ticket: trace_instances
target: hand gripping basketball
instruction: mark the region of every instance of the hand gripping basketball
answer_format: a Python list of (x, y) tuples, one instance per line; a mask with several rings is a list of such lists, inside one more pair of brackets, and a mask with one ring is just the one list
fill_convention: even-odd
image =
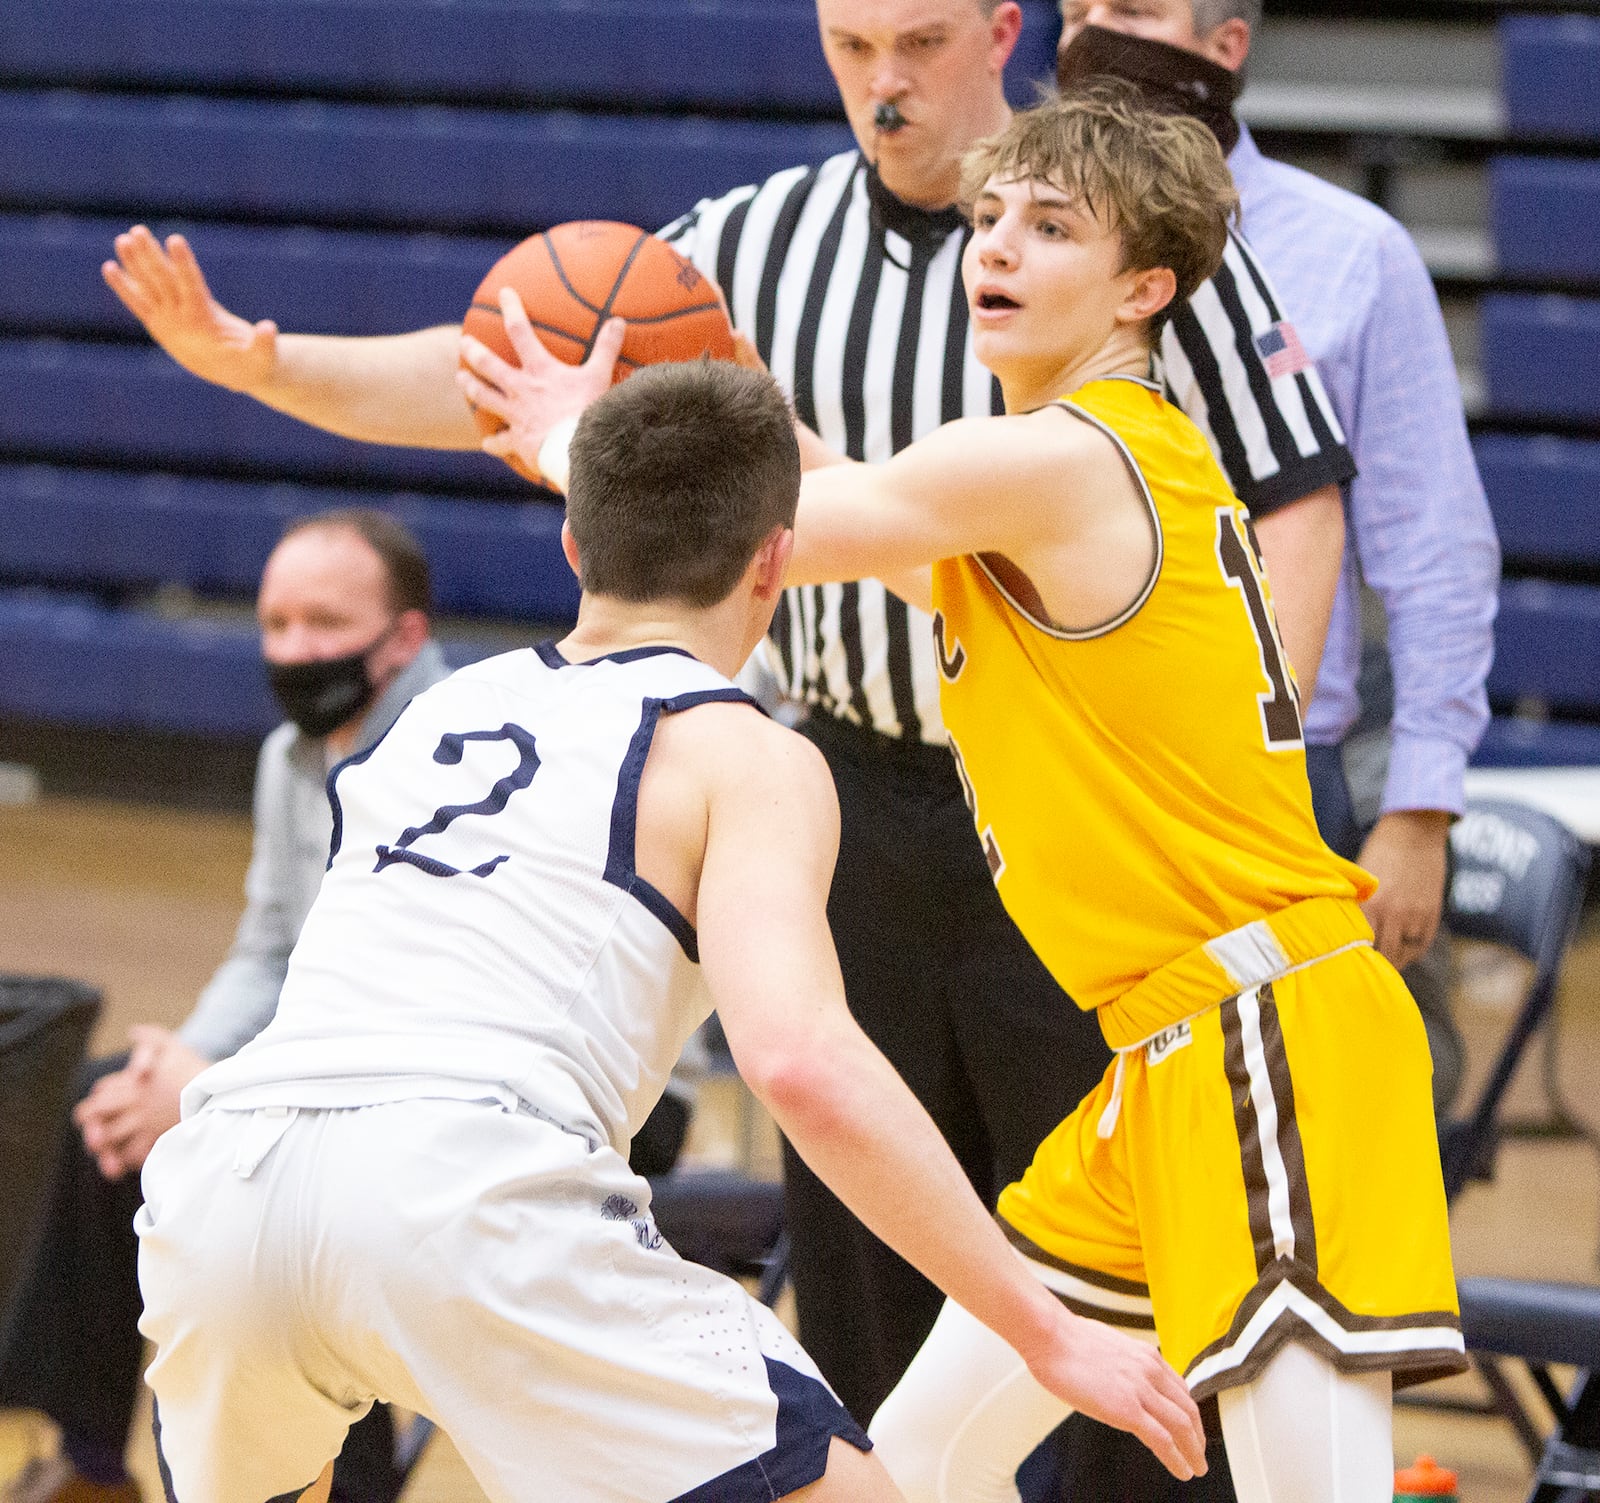
[[(540, 351), (571, 365), (588, 364), (599, 349), (598, 339), (609, 320), (621, 318), (627, 325), (620, 351), (612, 351), (611, 379), (619, 380), (641, 365), (701, 358), (736, 359), (733, 331), (719, 290), (696, 266), (663, 241), (638, 227), (607, 221), (573, 221), (528, 237), (500, 258), (482, 280), (463, 319), (463, 330), (507, 365), (528, 363), (529, 353), (514, 346), (502, 306), (502, 291), (512, 287), (520, 297), (518, 325), (535, 333)], [(529, 478), (535, 477), (528, 433), (484, 446)], [(492, 436), (504, 418), (499, 409), (477, 401), (470, 386), (462, 384), (483, 433)], [(472, 372), (505, 395), (518, 389), (499, 371), (490, 376), (480, 365)], [(559, 379), (544, 366), (546, 383), (560, 385)]]
[(622, 319), (608, 319), (595, 338), (591, 354), (581, 365), (571, 365), (554, 356), (536, 336), (516, 289), (503, 288), (498, 297), (505, 330), (518, 361), (512, 365), (468, 333), (461, 337), (462, 368), (457, 373), (457, 383), (470, 405), (505, 424), (484, 438), (482, 448), (533, 481), (542, 481), (537, 455), (550, 430), (565, 419), (577, 416), (610, 386), (627, 329)]

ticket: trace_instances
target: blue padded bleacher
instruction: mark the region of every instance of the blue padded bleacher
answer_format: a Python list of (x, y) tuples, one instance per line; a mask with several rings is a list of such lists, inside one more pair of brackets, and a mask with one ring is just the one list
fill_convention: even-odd
[(1532, 579), (1508, 581), (1502, 586), (1495, 632), (1495, 658), (1487, 686), (1492, 701), (1506, 705), (1529, 701), (1555, 709), (1600, 710), (1600, 587)]
[[(170, 619), (135, 610), (108, 608), (87, 597), (35, 590), (0, 590), (0, 716), (62, 724), (223, 737), (259, 737), (282, 719), (261, 669), (259, 635), (250, 620)], [(478, 659), (504, 644), (459, 638), (441, 644), (453, 667)]]
[(224, 735), (260, 735), (279, 719), (259, 665), (259, 638), (249, 623), (226, 624), (155, 619), (138, 612), (110, 610), (87, 599), (25, 591), (0, 593), (0, 655), (6, 666), (0, 677), (0, 714), (58, 723)]
[(1517, 15), (1503, 18), (1500, 24), (1503, 88), (1510, 131), (1516, 136), (1600, 140), (1600, 17), (1577, 15)]
[[(248, 318), (272, 317), (285, 329), (334, 334), (390, 333), (459, 320), (484, 273), (516, 240), (510, 235), (493, 238), (449, 237), (434, 233), (403, 234), (162, 222), (157, 232), (185, 231), (194, 245), (215, 295), (228, 307)], [(98, 268), (113, 255), (113, 237), (128, 227), (129, 220), (49, 214), (0, 214), (0, 327), (11, 332), (144, 337), (139, 325), (103, 283)]]
[(358, 444), (305, 427), (248, 399), (198, 381), (153, 346), (92, 345), (43, 339), (0, 339), (0, 453), (73, 462), (106, 461), (155, 468), (212, 467), (225, 472), (253, 471), (312, 481), (340, 481), (397, 488), (452, 486), (466, 492), (526, 499), (538, 493), (502, 464), (478, 452), (443, 453)]
[(653, 227), (683, 213), (702, 197), (759, 179), (798, 162), (818, 162), (852, 142), (846, 126), (831, 124), (368, 105), (363, 104), (17, 91), (0, 94), (0, 203), (82, 211), (176, 214), (442, 230), (501, 229), (516, 237), (540, 225), (581, 218), (617, 218)]
[[(200, 593), (250, 598), (268, 555), (287, 523), (296, 517), (352, 502), (351, 493), (290, 484), (262, 485), (166, 475), (0, 464), (0, 577), (39, 583), (124, 588), (175, 583)], [(545, 501), (515, 505), (401, 495), (368, 498), (412, 527), (429, 557), (438, 608), (445, 613), (545, 622), (569, 621), (576, 613), (579, 591), (560, 548), (561, 509)]]
[(1507, 275), (1584, 282), (1600, 280), (1600, 160), (1508, 156), (1492, 161), (1489, 172), (1491, 224), (1499, 266)]
[[(523, 234), (562, 220), (598, 216), (658, 227), (705, 197), (800, 163), (816, 163), (853, 142), (822, 60), (812, 0), (139, 0), (9, 0), (0, 13), (0, 441), (0, 715), (62, 723), (233, 736), (258, 735), (276, 719), (256, 665), (256, 634), (242, 609), (184, 619), (108, 604), (166, 584), (243, 603), (283, 522), (307, 510), (363, 502), (383, 505), (413, 525), (431, 558), (441, 608), (463, 616), (570, 620), (577, 592), (558, 547), (559, 513), (504, 467), (478, 453), (441, 454), (364, 446), (323, 434), (187, 376), (150, 345), (98, 278), (115, 234), (135, 218), (191, 234), (217, 296), (240, 314), (336, 335), (389, 332), (457, 319), (489, 264)], [(1019, 103), (1052, 71), (1057, 22), (1051, 0), (1025, 0), (1025, 33), (1007, 77)], [(489, 649), (482, 643), (451, 649), (456, 662)]]
[(1514, 560), (1600, 567), (1600, 442), (1545, 435), (1485, 434), (1476, 436), (1473, 447), (1505, 556)]
[(1484, 370), (1490, 409), (1495, 415), (1555, 419), (1587, 423), (1600, 422), (1600, 298), (1579, 298), (1562, 295), (1496, 294), (1483, 299), (1481, 322)]
[(1577, 767), (1600, 766), (1600, 724), (1496, 715), (1491, 721), (1480, 745), (1471, 760), (1474, 767)]
[[(603, 104), (654, 109), (709, 109), (839, 115), (838, 97), (822, 56), (811, 0), (438, 0), (141, 0), (9, 0), (0, 11), (0, 80), (77, 86), (241, 89), (374, 97)], [(1030, 80), (1051, 74), (1057, 25), (1052, 5), (1026, 0), (1024, 34), (1010, 72), (1016, 100), (1027, 100)]]

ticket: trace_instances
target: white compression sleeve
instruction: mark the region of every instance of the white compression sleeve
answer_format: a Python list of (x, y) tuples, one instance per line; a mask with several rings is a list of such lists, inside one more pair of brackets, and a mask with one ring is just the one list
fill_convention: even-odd
[(570, 471), (570, 446), (579, 420), (575, 417), (562, 420), (554, 426), (541, 445), (537, 458), (540, 474), (547, 483), (564, 494), (567, 490)]
[(1229, 1463), (1239, 1503), (1388, 1503), (1393, 1491), (1391, 1379), (1389, 1373), (1343, 1374), (1311, 1349), (1293, 1341), (1276, 1354), (1254, 1383), (1221, 1392), (1219, 1404)]
[(879, 1409), (869, 1429), (878, 1455), (909, 1503), (1019, 1503), (1015, 1475), (1022, 1462), (1072, 1411), (1035, 1381), (1018, 1353), (954, 1302), (947, 1301), (933, 1329), (901, 1381)]

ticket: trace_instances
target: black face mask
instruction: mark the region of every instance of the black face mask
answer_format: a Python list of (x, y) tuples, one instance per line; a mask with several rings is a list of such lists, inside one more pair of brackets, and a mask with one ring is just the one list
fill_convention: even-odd
[(1088, 24), (1057, 57), (1057, 81), (1064, 93), (1105, 75), (1134, 84), (1147, 107), (1164, 114), (1191, 116), (1206, 125), (1216, 137), (1226, 155), (1239, 140), (1240, 127), (1231, 110), (1243, 86), (1240, 75), (1186, 49)]
[(285, 715), (305, 735), (319, 740), (356, 717), (370, 705), (377, 693), (367, 668), (367, 659), (394, 629), (390, 626), (366, 648), (338, 658), (291, 664), (266, 663), (270, 687)]

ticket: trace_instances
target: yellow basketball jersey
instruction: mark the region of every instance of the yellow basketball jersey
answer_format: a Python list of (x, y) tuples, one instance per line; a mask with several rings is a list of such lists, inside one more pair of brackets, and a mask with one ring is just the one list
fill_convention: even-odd
[(936, 564), (932, 583), (944, 716), (1000, 895), (1025, 937), (1060, 982), (1084, 1008), (1099, 1008), (1195, 947), (1310, 898), (1364, 900), (1376, 887), (1369, 874), (1333, 854), (1317, 834), (1305, 766), (1297, 688), (1285, 660), (1252, 528), (1199, 431), (1150, 382), (1116, 377), (1090, 383), (1061, 404), (1117, 443), (1151, 514), (1157, 542), (1155, 567), (1143, 595), (1118, 618), (1090, 631), (1064, 631), (1030, 615), (980, 557), (966, 556)]

